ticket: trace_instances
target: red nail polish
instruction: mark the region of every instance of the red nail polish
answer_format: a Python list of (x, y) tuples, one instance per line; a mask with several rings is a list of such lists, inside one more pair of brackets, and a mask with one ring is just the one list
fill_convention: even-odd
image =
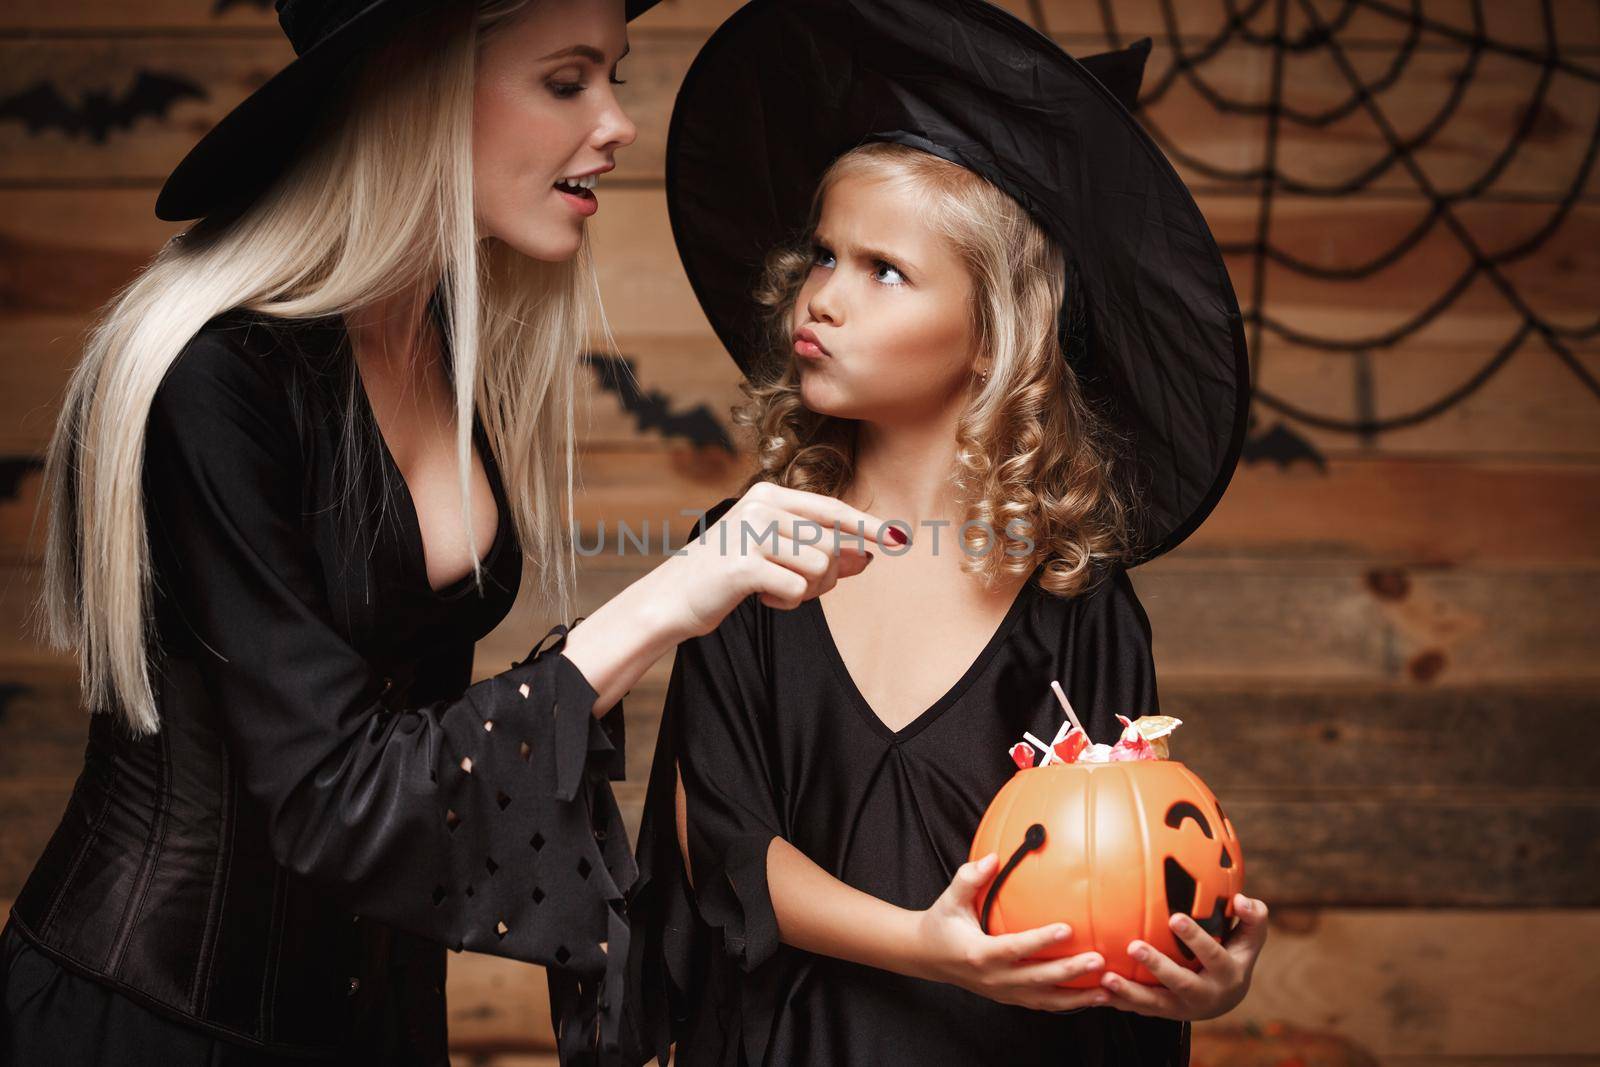
[(888, 536), (898, 545), (903, 545), (907, 543), (906, 535), (897, 527), (889, 526), (887, 529)]

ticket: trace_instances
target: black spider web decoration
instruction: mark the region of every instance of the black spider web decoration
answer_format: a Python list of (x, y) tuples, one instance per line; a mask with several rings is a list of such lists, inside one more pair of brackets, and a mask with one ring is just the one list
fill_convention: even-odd
[[(1255, 271), (1249, 293), (1239, 293), (1251, 339), (1253, 400), (1283, 420), (1262, 434), (1253, 409), (1245, 461), (1309, 459), (1322, 467), (1322, 457), (1288, 424), (1297, 423), (1371, 442), (1382, 433), (1420, 424), (1441, 415), (1478, 391), (1531, 343), (1543, 344), (1595, 398), (1600, 398), (1600, 383), (1574, 353), (1574, 346), (1600, 335), (1600, 317), (1576, 326), (1557, 323), (1536, 311), (1507, 274), (1508, 265), (1538, 254), (1581, 202), (1600, 146), (1600, 118), (1590, 129), (1580, 162), (1557, 196), (1537, 201), (1551, 210), (1534, 231), (1508, 247), (1489, 252), (1462, 221), (1460, 207), (1479, 198), (1501, 177), (1534, 133), (1558, 73), (1600, 88), (1600, 68), (1562, 53), (1550, 0), (1526, 6), (1539, 20), (1542, 38), (1539, 49), (1495, 39), (1488, 31), (1483, 0), (1470, 0), (1470, 26), (1455, 25), (1424, 13), (1421, 0), (1272, 0), (1220, 0), (1221, 26), (1203, 40), (1181, 34), (1175, 0), (1159, 0), (1171, 67), (1145, 86), (1140, 98), (1141, 121), (1171, 159), (1223, 187), (1254, 190), (1259, 198), (1253, 239), (1221, 243), (1226, 254), (1249, 256)], [(1457, 243), (1469, 262), (1465, 269), (1400, 323), (1370, 336), (1345, 338), (1322, 335), (1273, 316), (1267, 264), (1321, 282), (1363, 282), (1396, 263), (1441, 229)], [(1474, 371), (1436, 397), (1402, 413), (1376, 416), (1371, 357), (1406, 342), (1445, 313), (1482, 278), (1513, 312), (1516, 324)], [(1335, 199), (1367, 190), (1391, 171), (1403, 174), (1428, 208), (1422, 219), (1375, 256), (1331, 268), (1310, 262), (1273, 242), (1274, 200), (1281, 194)], [(1417, 156), (1449, 128), (1485, 56), (1505, 57), (1535, 67), (1537, 79), (1507, 141), (1491, 152), (1478, 175), (1456, 188), (1444, 189), (1422, 169)], [(1262, 121), (1263, 152), (1261, 166), (1233, 170), (1195, 157), (1149, 117), (1149, 108), (1181, 81), (1220, 113), (1256, 117)], [(1340, 417), (1285, 398), (1259, 385), (1264, 340), (1267, 336), (1309, 349), (1348, 355), (1352, 358), (1357, 417)], [(1352, 175), (1324, 183), (1298, 179), (1284, 169), (1283, 132), (1289, 123), (1315, 131), (1362, 111), (1383, 138), (1384, 154)], [(1415, 132), (1404, 136), (1386, 111), (1384, 95), (1400, 82), (1426, 34), (1460, 48), (1459, 63), (1442, 104)], [(1293, 107), (1284, 98), (1286, 60), (1294, 54), (1321, 49), (1332, 62), (1349, 94), (1332, 106), (1316, 110)], [(1271, 66), (1269, 93), (1262, 101), (1235, 100), (1206, 80), (1205, 67), (1231, 46), (1270, 50)], [(1402, 33), (1385, 67), (1376, 77), (1363, 79), (1340, 36), (1358, 12), (1379, 16)], [(1104, 33), (1112, 48), (1124, 45), (1111, 0), (1098, 0)], [(1046, 30), (1042, 5), (1035, 0), (1031, 9), (1037, 25)]]

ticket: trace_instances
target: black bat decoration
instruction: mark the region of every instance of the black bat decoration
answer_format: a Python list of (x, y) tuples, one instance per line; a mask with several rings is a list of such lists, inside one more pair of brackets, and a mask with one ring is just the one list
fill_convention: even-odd
[(0, 500), (12, 501), (17, 498), (23, 478), (34, 471), (42, 469), (44, 464), (41, 458), (30, 456), (0, 456)]
[(634, 375), (634, 366), (632, 360), (594, 353), (585, 353), (584, 360), (596, 373), (600, 386), (607, 392), (616, 395), (623, 410), (633, 416), (639, 430), (654, 430), (667, 437), (683, 439), (699, 447), (719, 447), (732, 454), (736, 451), (731, 439), (710, 409), (703, 404), (674, 411), (669, 395), (657, 390), (642, 391)]
[(73, 137), (85, 134), (96, 144), (104, 144), (111, 131), (130, 129), (139, 118), (150, 117), (165, 119), (174, 101), (186, 98), (205, 100), (209, 94), (200, 86), (184, 78), (140, 70), (126, 91), (118, 95), (97, 89), (85, 91), (79, 104), (69, 102), (53, 84), (41, 80), (19, 93), (0, 99), (0, 118), (23, 122), (31, 136), (46, 130), (59, 130)]
[(1255, 421), (1252, 416), (1250, 431), (1242, 448), (1241, 459), (1250, 465), (1269, 460), (1285, 470), (1295, 461), (1307, 461), (1324, 474), (1327, 470), (1326, 460), (1309, 441), (1280, 421), (1265, 433), (1255, 434)]

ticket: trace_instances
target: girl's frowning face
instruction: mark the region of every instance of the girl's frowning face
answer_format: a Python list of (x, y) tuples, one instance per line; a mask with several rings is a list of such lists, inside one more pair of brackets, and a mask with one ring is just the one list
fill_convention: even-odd
[(918, 198), (900, 181), (851, 173), (828, 188), (813, 237), (812, 260), (792, 313), (793, 357), (799, 370), (802, 400), (808, 409), (829, 416), (886, 424), (925, 421), (964, 403), (975, 370), (970, 308), (972, 286), (968, 270), (944, 237), (930, 228), (918, 208)]

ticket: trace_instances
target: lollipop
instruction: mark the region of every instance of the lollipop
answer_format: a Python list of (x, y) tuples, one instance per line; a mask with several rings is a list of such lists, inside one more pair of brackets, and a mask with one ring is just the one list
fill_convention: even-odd
[(1064, 730), (1063, 735), (1051, 745), (1053, 754), (1062, 761), (1068, 763), (1074, 762), (1091, 744), (1085, 731), (1081, 727), (1073, 726)]
[(1133, 721), (1120, 713), (1116, 716), (1124, 728), (1117, 742), (1111, 745), (1092, 743), (1059, 682), (1052, 680), (1051, 687), (1067, 718), (1051, 741), (1046, 742), (1029, 732), (1009, 749), (1009, 755), (1019, 770), (1056, 764), (1126, 762), (1169, 758), (1167, 738), (1181, 723), (1181, 719), (1166, 715), (1143, 716)]

